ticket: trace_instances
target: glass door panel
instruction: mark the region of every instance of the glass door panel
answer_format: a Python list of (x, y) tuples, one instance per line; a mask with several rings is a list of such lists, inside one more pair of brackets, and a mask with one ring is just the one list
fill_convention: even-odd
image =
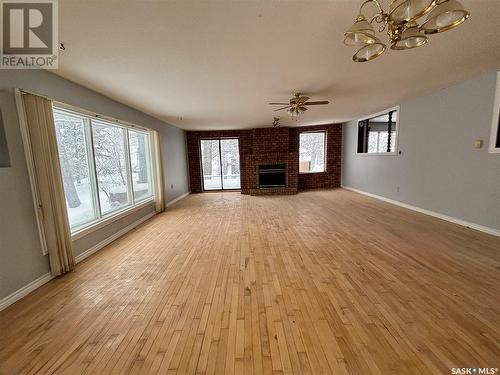
[(221, 170), (220, 147), (219, 140), (201, 140), (200, 143), (202, 164), (203, 180), (203, 190), (221, 190), (222, 188)]
[(222, 173), (223, 189), (241, 189), (240, 180), (240, 171), (239, 148), (239, 144), (238, 139), (221, 139), (220, 143), (222, 162)]

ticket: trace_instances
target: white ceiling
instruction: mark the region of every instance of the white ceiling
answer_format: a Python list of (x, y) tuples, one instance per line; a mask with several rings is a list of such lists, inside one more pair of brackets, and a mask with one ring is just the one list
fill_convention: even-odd
[[(300, 91), (315, 99), (331, 100), (331, 105), (312, 107), (297, 123), (281, 112), (283, 125), (307, 125), (343, 121), (377, 112), (407, 99), (443, 88), (488, 70), (500, 68), (500, 0), (461, 0), (471, 14), (471, 18), (455, 30), (432, 36), (427, 46), (407, 51), (388, 51), (376, 60), (366, 63), (354, 63), (351, 59), (354, 50), (343, 45), (343, 33), (353, 21), (362, 0), (329, 0), (167, 1), (93, 1), (59, 0), (60, 37), (67, 49), (61, 52), (59, 75), (184, 129), (229, 129), (270, 126), (276, 114), (267, 101), (287, 101), (293, 91)], [(382, 0), (387, 6), (390, 0)]]

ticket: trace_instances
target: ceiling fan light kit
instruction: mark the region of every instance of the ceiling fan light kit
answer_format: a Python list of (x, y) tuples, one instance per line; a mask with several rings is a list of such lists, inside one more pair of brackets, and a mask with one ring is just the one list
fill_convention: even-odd
[[(456, 0), (392, 0), (388, 12), (384, 11), (379, 0), (366, 0), (361, 5), (354, 23), (344, 34), (344, 44), (350, 47), (354, 47), (358, 50), (353, 56), (354, 62), (364, 62), (372, 60), (383, 54), (388, 47), (376, 35), (374, 23), (380, 24), (379, 33), (386, 31), (389, 37), (392, 50), (404, 50), (424, 46), (429, 40), (426, 34), (434, 34), (449, 30), (463, 23), (469, 16), (469, 12), (465, 10), (460, 2)], [(362, 9), (369, 4), (373, 4), (376, 8), (376, 12), (369, 22)], [(417, 22), (422, 18), (421, 25)]]
[(276, 109), (275, 111), (280, 111), (285, 109), (287, 110), (287, 114), (291, 116), (295, 121), (299, 118), (301, 114), (308, 110), (307, 106), (316, 105), (324, 105), (329, 104), (329, 101), (324, 100), (318, 101), (309, 101), (310, 98), (299, 93), (295, 93), (289, 101), (288, 103), (284, 102), (272, 102), (268, 104), (273, 105), (279, 105), (284, 107)]

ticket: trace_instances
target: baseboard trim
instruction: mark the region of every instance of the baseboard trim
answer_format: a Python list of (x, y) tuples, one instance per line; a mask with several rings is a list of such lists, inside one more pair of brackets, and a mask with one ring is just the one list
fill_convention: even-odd
[(127, 233), (147, 220), (156, 215), (156, 212), (152, 212), (136, 221), (124, 228), (102, 241), (80, 254), (75, 257), (75, 262), (78, 263), (82, 261), (98, 251), (109, 244)]
[(342, 185), (341, 187), (344, 189), (377, 199), (408, 209), (431, 216), (456, 224), (472, 229), (486, 233), (491, 235), (500, 237), (500, 230), (477, 224), (469, 222), (453, 217), (411, 205), (398, 201), (374, 194), (353, 188), (348, 186)]
[[(0, 300), (0, 311), (1, 311), (40, 287), (54, 278), (49, 272)], [(78, 263), (90, 256), (136, 227), (157, 214), (156, 212), (152, 212), (117, 232), (113, 235), (104, 240), (82, 253), (75, 257), (75, 262)]]
[(0, 300), (0, 312), (6, 308), (22, 298), (38, 288), (54, 278), (51, 273), (47, 273), (34, 280), (21, 288)]
[(186, 197), (191, 193), (189, 192), (186, 193), (168, 202), (166, 205), (167, 208), (171, 206), (181, 200)]

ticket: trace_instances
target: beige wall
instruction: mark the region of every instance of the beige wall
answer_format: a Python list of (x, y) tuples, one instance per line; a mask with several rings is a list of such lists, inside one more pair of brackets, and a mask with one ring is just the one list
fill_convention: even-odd
[[(399, 122), (400, 129), (399, 144), (400, 155), (356, 155), (356, 140), (357, 122), (353, 121), (344, 125), (342, 181), (343, 185), (475, 224), (495, 229), (500, 229), (500, 154), (487, 153), (492, 121), (496, 76), (496, 72), (492, 72), (432, 94), (401, 103)], [(475, 140), (484, 140), (484, 147), (476, 150), (473, 146)]]
[[(3, 116), (4, 128), (9, 151), (11, 164), (11, 168), (0, 168), (0, 300), (50, 271), (48, 261), (42, 253), (35, 222), (33, 204), (14, 96), (14, 88), (21, 88), (45, 95), (59, 101), (75, 106), (158, 130), (160, 134), (164, 161), (165, 186), (166, 202), (170, 201), (189, 191), (188, 181), (185, 139), (184, 131), (103, 96), (48, 72), (38, 70), (10, 71), (0, 70), (0, 106)], [(149, 213), (153, 211), (153, 206), (148, 206), (80, 239), (75, 242), (75, 254), (78, 255)]]

